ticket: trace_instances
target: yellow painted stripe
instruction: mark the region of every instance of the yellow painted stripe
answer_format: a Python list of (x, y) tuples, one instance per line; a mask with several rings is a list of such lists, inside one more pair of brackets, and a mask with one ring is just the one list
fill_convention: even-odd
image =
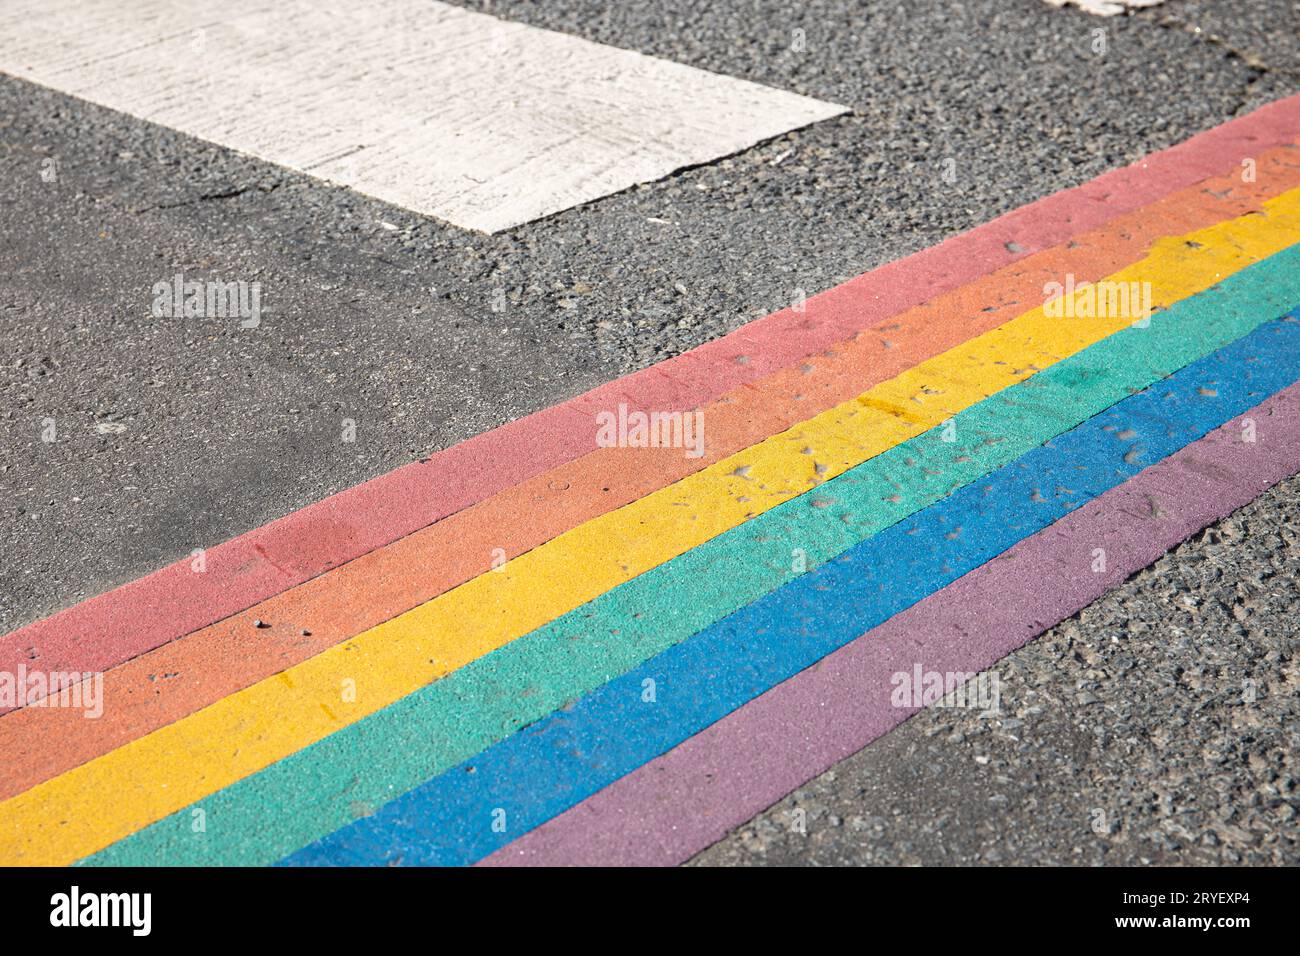
[[(395, 701), (428, 683), (680, 553), (934, 426), (951, 415), (1129, 325), (1129, 319), (1051, 319), (1039, 307), (836, 407), (645, 498), (579, 526), (539, 548), (321, 654), (0, 804), (0, 862), (67, 865)], [(1300, 241), (1300, 189), (1265, 203), (1265, 211), (1157, 244), (1147, 258), (1110, 276), (1114, 282), (1150, 282), (1157, 309), (1198, 293), (1226, 276)]]

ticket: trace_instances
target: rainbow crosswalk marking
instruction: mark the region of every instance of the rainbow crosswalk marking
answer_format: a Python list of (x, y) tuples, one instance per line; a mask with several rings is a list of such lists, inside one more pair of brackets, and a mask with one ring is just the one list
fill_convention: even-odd
[[(393, 532), (364, 510), (357, 518), (372, 546), (359, 555), (328, 539), (325, 558), (296, 554), (276, 595), (254, 568), (254, 585), (233, 585), (234, 618), (209, 623), (192, 611), (168, 641), (145, 646), (125, 624), (87, 647), (55, 640), (53, 656), (69, 668), (107, 667), (105, 722), (71, 721), (66, 710), (24, 707), (0, 717), (0, 751), (17, 771), (0, 801), (0, 858), (12, 863), (474, 862), (540, 826), (518, 858), (604, 792), (791, 679), (795, 670), (841, 649), (909, 606), (818, 599), (823, 578), (875, 548), (881, 558), (906, 552), (905, 529), (968, 507), (970, 535), (982, 528), (976, 496), (1089, 435), (1096, 415), (1167, 421), (1170, 433), (1116, 468), (1094, 442), (1092, 468), (1113, 478), (1026, 504), (1022, 521), (991, 522), (985, 543), (907, 598), (919, 608), (1091, 499), (1104, 500), (1241, 412), (1283, 395), (1300, 374), (1292, 313), (1300, 299), (1300, 100), (1291, 99), (1232, 124), (1148, 162), (1156, 183), (1125, 170), (1129, 199), (1091, 184), (1042, 208), (1089, 208), (1073, 222), (1038, 225), (1055, 243), (1011, 261), (991, 254), (982, 275), (943, 271), (942, 246), (915, 266), (928, 298), (883, 313), (858, 296), (874, 273), (809, 301), (807, 314), (762, 320), (727, 343), (732, 367), (763, 369), (756, 378), (723, 378), (695, 400), (706, 420), (706, 456), (692, 460), (676, 449), (599, 449), (573, 455), (498, 491), (487, 476), (481, 499), (413, 530), (407, 513)], [(1042, 288), (1066, 275), (1149, 287), (1158, 314), (1137, 328), (1131, 315), (1061, 319), (1044, 310)], [(589, 413), (545, 414), (507, 427), (523, 447), (589, 448), (601, 399), (639, 395), (629, 381), (571, 405)], [(680, 656), (676, 682), (711, 672), (723, 693), (710, 698), (708, 682), (675, 701), (666, 688), (650, 710), (628, 697), (645, 675)], [(764, 354), (764, 331), (796, 323), (841, 337), (797, 356)], [(142, 583), (51, 619), (121, 621), (156, 584)], [(764, 636), (823, 613), (839, 627), (776, 661)], [(577, 732), (565, 706), (588, 721), (577, 753), (600, 753), (600, 772), (555, 759), (545, 728)], [(147, 699), (132, 691), (165, 661), (187, 678)], [(1229, 369), (1244, 370), (1213, 402), (1201, 400), (1202, 379)], [(242, 655), (254, 616), (270, 622), (275, 636)], [(1250, 150), (1258, 177), (1244, 183), (1228, 142)], [(1243, 487), (1285, 468), (1270, 445), (1267, 467), (1243, 471)], [(491, 476), (492, 466), (455, 450), (441, 461)], [(52, 631), (37, 625), (4, 639), (5, 652)], [(1000, 220), (962, 239), (973, 247), (1005, 234)], [(1160, 404), (1163, 387), (1185, 390), (1183, 412)], [(421, 556), (450, 553), (442, 569), (427, 574)], [(511, 557), (499, 572), (488, 561), (497, 546)], [(507, 809), (503, 833), (483, 809)], [(448, 484), (471, 488), (473, 479), (458, 471)], [(1007, 217), (1034, 231), (1032, 214)], [(565, 860), (582, 859), (569, 838)], [(213, 823), (195, 832), (198, 810)]]
[[(1050, 390), (1037, 381), (1052, 374), (1052, 369), (1024, 383), (1025, 396), (972, 409), (970, 424), (958, 418), (957, 431), (972, 437), (948, 445), (927, 434), (874, 459), (848, 483), (827, 482), (810, 500), (797, 499), (633, 580), (550, 627), (539, 629), (408, 697), (399, 706), (350, 727), (224, 792), (209, 811), (253, 824), (263, 807), (291, 801), (314, 810), (282, 825), (303, 835), (319, 815), (343, 817), (353, 801), (368, 805), (368, 798), (393, 786), (403, 789), (452, 766), (517, 728), (541, 718), (618, 674), (790, 580), (789, 564), (770, 560), (774, 552), (782, 560), (801, 544), (810, 568), (836, 556), (861, 536), (877, 532), (942, 497), (961, 478), (982, 478), (996, 464), (1006, 463), (1163, 375), (1131, 338), (1163, 332), (1176, 362), (1277, 312), (1273, 303), (1253, 301), (1261, 288), (1279, 275), (1296, 274), (1288, 296), (1300, 298), (1300, 252), (1280, 262), (1266, 261), (1225, 299), (1218, 295), (1198, 304), (1202, 319), (1221, 314), (1237, 321), (1197, 341), (1175, 322), (1153, 321), (1151, 329), (1127, 329), (1129, 341), (1113, 340), (1105, 355), (1081, 353)], [(188, 841), (188, 812), (183, 811), (135, 841), (175, 856), (189, 849), (202, 855), (184, 862), (270, 862), (238, 854), (264, 851), (266, 845), (219, 848), (220, 840)], [(375, 761), (386, 766), (370, 791), (354, 780)], [(108, 859), (138, 863), (128, 840)], [(721, 586), (703, 594), (698, 582), (712, 578)], [(859, 514), (860, 522), (844, 521), (844, 514)], [(303, 780), (313, 781), (309, 793), (300, 791)]]
[[(1300, 385), (1293, 384), (1247, 413), (1156, 464), (964, 576), (727, 715), (704, 730), (481, 861), (488, 865), (548, 864), (650, 865), (681, 862), (827, 768), (896, 726), (915, 711), (887, 705), (893, 675), (912, 666), (919, 655), (938, 672), (980, 671), (1075, 612), (1182, 541), (1296, 471), (1294, 449), (1300, 441)], [(1242, 427), (1245, 420), (1269, 425), (1270, 438), (1243, 458)], [(1115, 557), (1104, 573), (1093, 573), (1097, 548)], [(1080, 540), (1092, 546), (1081, 556)]]
[[(874, 536), (583, 696), (576, 705), (506, 738), (379, 809), (288, 857), (292, 864), (386, 865), (401, 853), (404, 863), (459, 864), (475, 862), (509, 841), (490, 828), (458, 825), (463, 820), (488, 819), (498, 807), (529, 830), (668, 750), (877, 625), (1145, 469), (1144, 459), (1160, 460), (1288, 386), (1300, 364), (1300, 316), (1270, 322), (973, 483)], [(889, 700), (892, 691), (886, 674), (874, 684), (858, 683), (856, 692)], [(1078, 538), (1077, 557), (1091, 559), (1095, 534)], [(656, 687), (656, 706), (647, 706), (642, 690)]]
[[(217, 624), (195, 632), (109, 670), (104, 688), (108, 700), (103, 718), (89, 723), (66, 711), (36, 712), (0, 722), (0, 752), (12, 754), (18, 771), (0, 782), (0, 797), (9, 796), (307, 658), (482, 573), (488, 556), (498, 547), (513, 556), (586, 519), (607, 512), (799, 420), (800, 416), (854, 397), (865, 386), (906, 369), (916, 355), (933, 355), (944, 345), (996, 327), (1015, 315), (1019, 304), (1065, 273), (1095, 280), (1144, 248), (1165, 228), (1175, 232), (1246, 212), (1263, 190), (1222, 177), (1165, 198), (1140, 217), (1129, 215), (1070, 240), (1068, 248), (1047, 250), (896, 317), (879, 336), (861, 334), (830, 354), (821, 354), (704, 406), (709, 428), (708, 450), (703, 461), (676, 454), (648, 456), (643, 449), (602, 449), (495, 496)], [(1292, 150), (1273, 150), (1261, 167), (1275, 188), (1300, 183), (1300, 169), (1288, 162)], [(58, 749), (41, 747), (35, 720), (62, 741)], [(155, 694), (155, 674), (185, 675), (169, 683), (167, 695)], [(277, 624), (267, 631), (253, 627), (260, 618)]]

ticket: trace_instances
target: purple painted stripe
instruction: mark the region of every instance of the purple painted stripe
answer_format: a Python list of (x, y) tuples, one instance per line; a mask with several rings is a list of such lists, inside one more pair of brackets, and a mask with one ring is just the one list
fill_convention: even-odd
[[(1248, 502), (1273, 485), (1300, 470), (1300, 383), (1295, 384), (1031, 537), (740, 708), (712, 726), (483, 860), (481, 865), (668, 865), (684, 861), (829, 767), (886, 733), (917, 711), (891, 706), (891, 676), (920, 662), (928, 672), (981, 671), (1093, 601), (1181, 541)], [(1095, 549), (1105, 549), (1107, 570), (1096, 574), (1092, 569)], [(1255, 421), (1255, 442), (1243, 442), (1244, 420)]]

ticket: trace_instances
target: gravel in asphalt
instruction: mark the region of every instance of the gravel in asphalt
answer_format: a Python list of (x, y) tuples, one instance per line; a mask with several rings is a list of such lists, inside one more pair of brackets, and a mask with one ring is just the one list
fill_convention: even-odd
[[(698, 344), (810, 294), (1298, 90), (1294, 0), (1225, 5), (1179, 0), (1129, 16), (1100, 19), (1033, 0), (932, 0), (879, 4), (757, 2), (603, 4), (567, 2), (464, 5), (852, 106), (854, 113), (491, 238), (466, 232), (19, 81), (0, 77), (0, 516), (0, 631), (7, 631), (481, 431)], [(1020, 861), (1102, 858), (1098, 846), (1078, 844), (1090, 807), (1113, 807), (1121, 822), (1107, 860), (1132, 852), (1172, 862), (1230, 851), (1170, 832), (1146, 849), (1155, 818), (1131, 783), (1164, 782), (1178, 808), (1186, 793), (1220, 793), (1261, 839), (1232, 852), (1276, 855), (1294, 847), (1294, 793), (1272, 807), (1260, 793), (1262, 770), (1228, 770), (1205, 757), (1201, 718), (1168, 723), (1191, 699), (1126, 694), (1128, 738), (1162, 740), (1169, 768), (1097, 773), (1085, 788), (1056, 761), (1082, 758), (1104, 727), (1105, 705), (1086, 705), (1085, 731), (1066, 732), (1072, 716), (1044, 709), (1066, 736), (1022, 733), (1000, 771), (1005, 805), (990, 804), (986, 763), (929, 778), (916, 760), (875, 766), (875, 778), (912, 782), (907, 804), (882, 798), (868, 814), (825, 779), (808, 785), (842, 821), (879, 818), (891, 824), (868, 849), (854, 823), (816, 830), (819, 860), (870, 861), (955, 858)], [(1169, 589), (1208, 608), (1219, 590), (1272, 569), (1279, 598), (1238, 623), (1248, 638), (1217, 632), (1177, 658), (1186, 674), (1294, 632), (1294, 538), (1277, 531), (1295, 518), (1294, 481), (1251, 507), (1273, 510), (1224, 541), (1233, 562), (1219, 583), (1200, 578), (1203, 562), (1168, 558)], [(224, 320), (157, 320), (150, 314), (152, 284), (183, 271), (187, 277), (262, 282), (264, 318), (255, 331)], [(1161, 660), (1183, 641), (1166, 621), (1181, 604), (1141, 591), (1108, 618), (1092, 607), (1076, 622), (1078, 647), (1103, 646), (1126, 618), (1128, 656)], [(969, 751), (947, 731), (916, 741), (924, 720), (954, 720), (950, 713), (918, 718), (853, 759), (890, 761), (914, 746), (938, 749), (946, 771), (964, 765)], [(1079, 692), (1067, 653), (1024, 685), (1063, 701)], [(1281, 644), (1263, 676), (1276, 683), (1293, 665)], [(1052, 654), (1062, 629), (1015, 655)], [(709, 857), (742, 856), (743, 829)], [(52, 418), (59, 440), (40, 440)], [(893, 806), (915, 810), (900, 826)], [(1087, 691), (1106, 701), (1105, 679)], [(783, 860), (778, 839), (765, 858)]]

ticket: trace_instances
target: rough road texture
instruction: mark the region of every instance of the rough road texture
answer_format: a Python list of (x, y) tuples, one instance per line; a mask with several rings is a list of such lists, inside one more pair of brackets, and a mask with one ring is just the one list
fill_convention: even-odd
[[(512, 3), (463, 5), (854, 107), (853, 114), (496, 237), (481, 238), (12, 79), (0, 78), (0, 462), (0, 629), (4, 632), (449, 444), (695, 345), (788, 303), (794, 289), (819, 290), (1300, 89), (1294, 0), (1226, 4), (1184, 0), (1105, 20), (1031, 0), (916, 0), (895, 4), (807, 3), (795, 18), (783, 2)], [(991, 724), (967, 743), (922, 734), (927, 714), (859, 755), (876, 792), (845, 783), (837, 828), (813, 820), (803, 842), (773, 842), (773, 862), (818, 846), (821, 860), (1041, 860), (1141, 858), (1192, 862), (1227, 851), (1166, 833), (1158, 844), (1141, 838), (1159, 818), (1159, 795), (1141, 789), (1166, 780), (1177, 807), (1205, 807), (1220, 780), (1239, 819), (1276, 820), (1295, 811), (1251, 796), (1268, 783), (1240, 752), (1263, 738), (1206, 735), (1190, 698), (1116, 691), (1131, 713), (1121, 736), (1101, 704), (1025, 717), (1003, 765), (973, 743), (1003, 739)], [(1193, 544), (1134, 585), (1081, 616), (1077, 646), (1045, 658), (1062, 629), (1011, 659), (1039, 659), (1032, 687), (1055, 700), (1074, 700), (1083, 666), (1071, 654), (1107, 644), (1128, 620), (1128, 656), (1160, 663), (1098, 680), (1091, 694), (1170, 672), (1172, 653), (1187, 674), (1236, 649), (1296, 635), (1294, 525), (1300, 489), (1293, 481), (1252, 506), (1264, 516), (1224, 542), (1222, 580), (1204, 582)], [(200, 277), (263, 282), (265, 316), (257, 337), (222, 322), (161, 323), (149, 314), (151, 284), (182, 270)], [(1173, 606), (1187, 596), (1214, 615), (1214, 591), (1268, 570), (1278, 599), (1243, 622), (1248, 638), (1211, 628), (1197, 653), (1180, 649)], [(1295, 836), (1293, 822), (1260, 826), (1254, 849), (1233, 846), (1228, 829), (1213, 837), (1237, 854), (1268, 853)], [(1057, 768), (1058, 754), (1085, 755), (1103, 726), (1111, 733), (1094, 777)], [(1119, 831), (1099, 839), (1088, 829), (1092, 808), (1118, 807)], [(1164, 763), (1119, 749), (1164, 733)], [(853, 817), (889, 821), (877, 841), (852, 828)], [(1216, 738), (1230, 753), (1227, 769), (1200, 754)], [(1018, 709), (1026, 685), (1008, 679), (1004, 702)], [(59, 443), (39, 441), (45, 416), (59, 423)], [(741, 855), (739, 834), (705, 858)], [(358, 421), (357, 442), (338, 441), (344, 417)], [(58, 183), (41, 181), (43, 160), (58, 160)], [(1094, 29), (1107, 30), (1106, 54), (1093, 53)], [(1295, 735), (1282, 718), (1275, 714), (1263, 727)], [(1282, 653), (1262, 673), (1294, 667)], [(941, 179), (947, 158), (955, 161), (956, 183)], [(928, 761), (895, 761), (917, 746)], [(491, 311), (498, 287), (510, 305)], [(1030, 736), (1036, 718), (1056, 724)], [(808, 792), (836, 793), (825, 779)]]

